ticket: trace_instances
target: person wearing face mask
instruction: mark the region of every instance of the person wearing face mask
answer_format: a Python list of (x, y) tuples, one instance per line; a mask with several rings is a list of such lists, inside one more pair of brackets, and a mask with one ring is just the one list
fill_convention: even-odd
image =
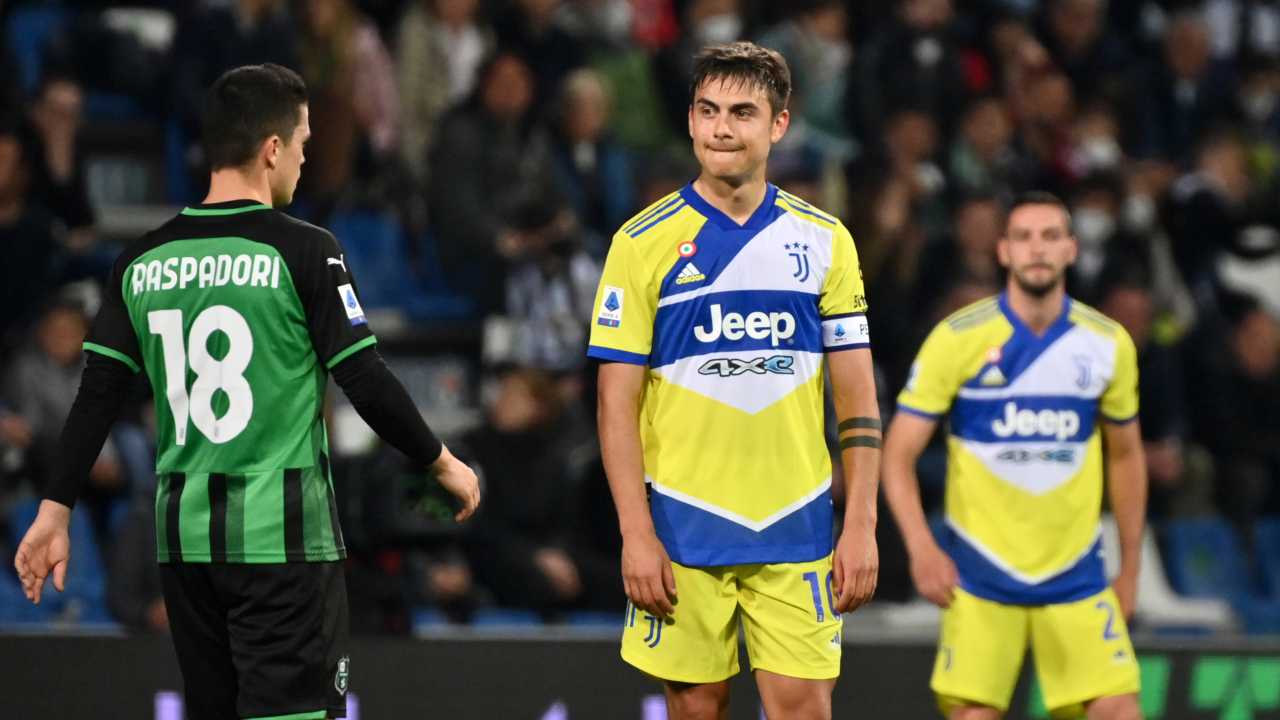
[(947, 124), (942, 129), (942, 137), (950, 137), (954, 109), (963, 106), (965, 82), (959, 50), (952, 33), (955, 17), (952, 0), (905, 0), (898, 4), (898, 15), (884, 32), (876, 35), (860, 53), (857, 70), (856, 87), (846, 94), (846, 115), (856, 123), (858, 137), (879, 137), (890, 109), (906, 106), (918, 107)]
[(1135, 267), (1145, 272), (1149, 270), (1148, 254), (1142, 239), (1128, 232), (1120, 221), (1122, 198), (1120, 180), (1112, 175), (1098, 174), (1087, 178), (1077, 185), (1073, 193), (1071, 214), (1073, 230), (1079, 243), (1079, 256), (1069, 275), (1073, 295), (1086, 302), (1096, 302), (1104, 279), (1111, 269), (1122, 267), (1130, 268)]

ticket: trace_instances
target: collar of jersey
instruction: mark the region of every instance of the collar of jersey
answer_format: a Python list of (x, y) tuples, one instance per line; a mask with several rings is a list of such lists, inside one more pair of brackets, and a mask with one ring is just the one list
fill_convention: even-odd
[(1071, 298), (1064, 294), (1062, 310), (1060, 314), (1043, 333), (1038, 334), (1031, 330), (1013, 310), (1009, 304), (1007, 290), (1000, 293), (998, 297), (998, 304), (1001, 311), (1016, 330), (1040, 341), (1055, 339), (1064, 333), (1070, 326), (1069, 314), (1071, 302)]
[(762, 202), (744, 224), (739, 224), (720, 210), (716, 208), (698, 194), (691, 182), (680, 189), (680, 193), (685, 202), (717, 226), (724, 230), (736, 230), (759, 231), (767, 225), (776, 198), (777, 188), (771, 183), (766, 183), (766, 193)]
[(209, 204), (202, 204), (186, 207), (180, 213), (185, 216), (223, 216), (270, 209), (269, 206), (255, 200), (242, 199)]

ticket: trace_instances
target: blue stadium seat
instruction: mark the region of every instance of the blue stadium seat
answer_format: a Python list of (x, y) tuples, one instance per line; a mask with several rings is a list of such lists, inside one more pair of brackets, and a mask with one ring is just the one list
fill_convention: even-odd
[(72, 16), (71, 12), (59, 3), (28, 3), (15, 8), (9, 18), (5, 30), (5, 43), (11, 50), (17, 62), (23, 90), (28, 93), (34, 92), (39, 82), (43, 68), (45, 50), (50, 39), (67, 26)]
[(1280, 601), (1280, 517), (1271, 516), (1260, 519), (1255, 526), (1255, 554), (1259, 573), (1268, 595), (1271, 599)]
[(355, 210), (335, 213), (329, 221), (329, 227), (342, 243), (349, 267), (359, 281), (362, 304), (368, 309), (397, 308), (415, 320), (456, 319), (468, 316), (470, 312), (469, 303), (436, 287), (425, 289), (417, 276), (412, 272), (401, 226), (391, 213), (371, 210)]
[(541, 625), (542, 621), (536, 612), (524, 609), (491, 607), (478, 609), (473, 616), (471, 624), (476, 627), (487, 628), (527, 627)]
[(623, 617), (622, 612), (591, 611), (575, 611), (567, 614), (564, 618), (564, 624), (579, 628), (597, 628), (618, 629), (622, 624)]
[(1280, 603), (1262, 596), (1253, 586), (1243, 547), (1234, 529), (1221, 518), (1207, 518), (1190, 520), (1172, 520), (1164, 523), (1165, 556), (1170, 581), (1178, 592), (1193, 597), (1215, 597), (1228, 601), (1243, 619), (1246, 631), (1253, 633), (1280, 633)]
[(411, 611), (411, 621), (414, 631), (426, 628), (449, 626), (450, 622), (446, 614), (437, 608), (429, 606), (416, 606)]

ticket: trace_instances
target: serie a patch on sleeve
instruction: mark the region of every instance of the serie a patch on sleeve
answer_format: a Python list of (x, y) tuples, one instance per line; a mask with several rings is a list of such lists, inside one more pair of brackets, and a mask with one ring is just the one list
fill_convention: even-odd
[(597, 324), (609, 327), (620, 327), (623, 309), (624, 293), (623, 289), (605, 284), (597, 320)]
[(869, 326), (866, 316), (861, 314), (855, 314), (838, 318), (826, 319), (822, 323), (824, 347), (831, 348), (850, 346), (864, 346), (870, 343)]
[(337, 287), (344, 309), (349, 320), (353, 326), (367, 323), (365, 315), (354, 290), (351, 284), (344, 284)]

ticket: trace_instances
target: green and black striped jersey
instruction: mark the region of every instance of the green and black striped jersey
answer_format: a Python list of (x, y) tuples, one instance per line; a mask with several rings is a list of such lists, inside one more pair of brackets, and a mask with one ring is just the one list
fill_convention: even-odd
[(157, 541), (159, 562), (267, 563), (338, 560), (345, 556), (328, 459), (327, 437), (322, 415), (328, 370), (376, 341), (368, 326), (340, 246), (331, 233), (258, 203), (237, 201), (186, 208), (171, 221), (132, 244), (119, 258), (85, 347), (147, 374), (154, 391), (157, 428)]

